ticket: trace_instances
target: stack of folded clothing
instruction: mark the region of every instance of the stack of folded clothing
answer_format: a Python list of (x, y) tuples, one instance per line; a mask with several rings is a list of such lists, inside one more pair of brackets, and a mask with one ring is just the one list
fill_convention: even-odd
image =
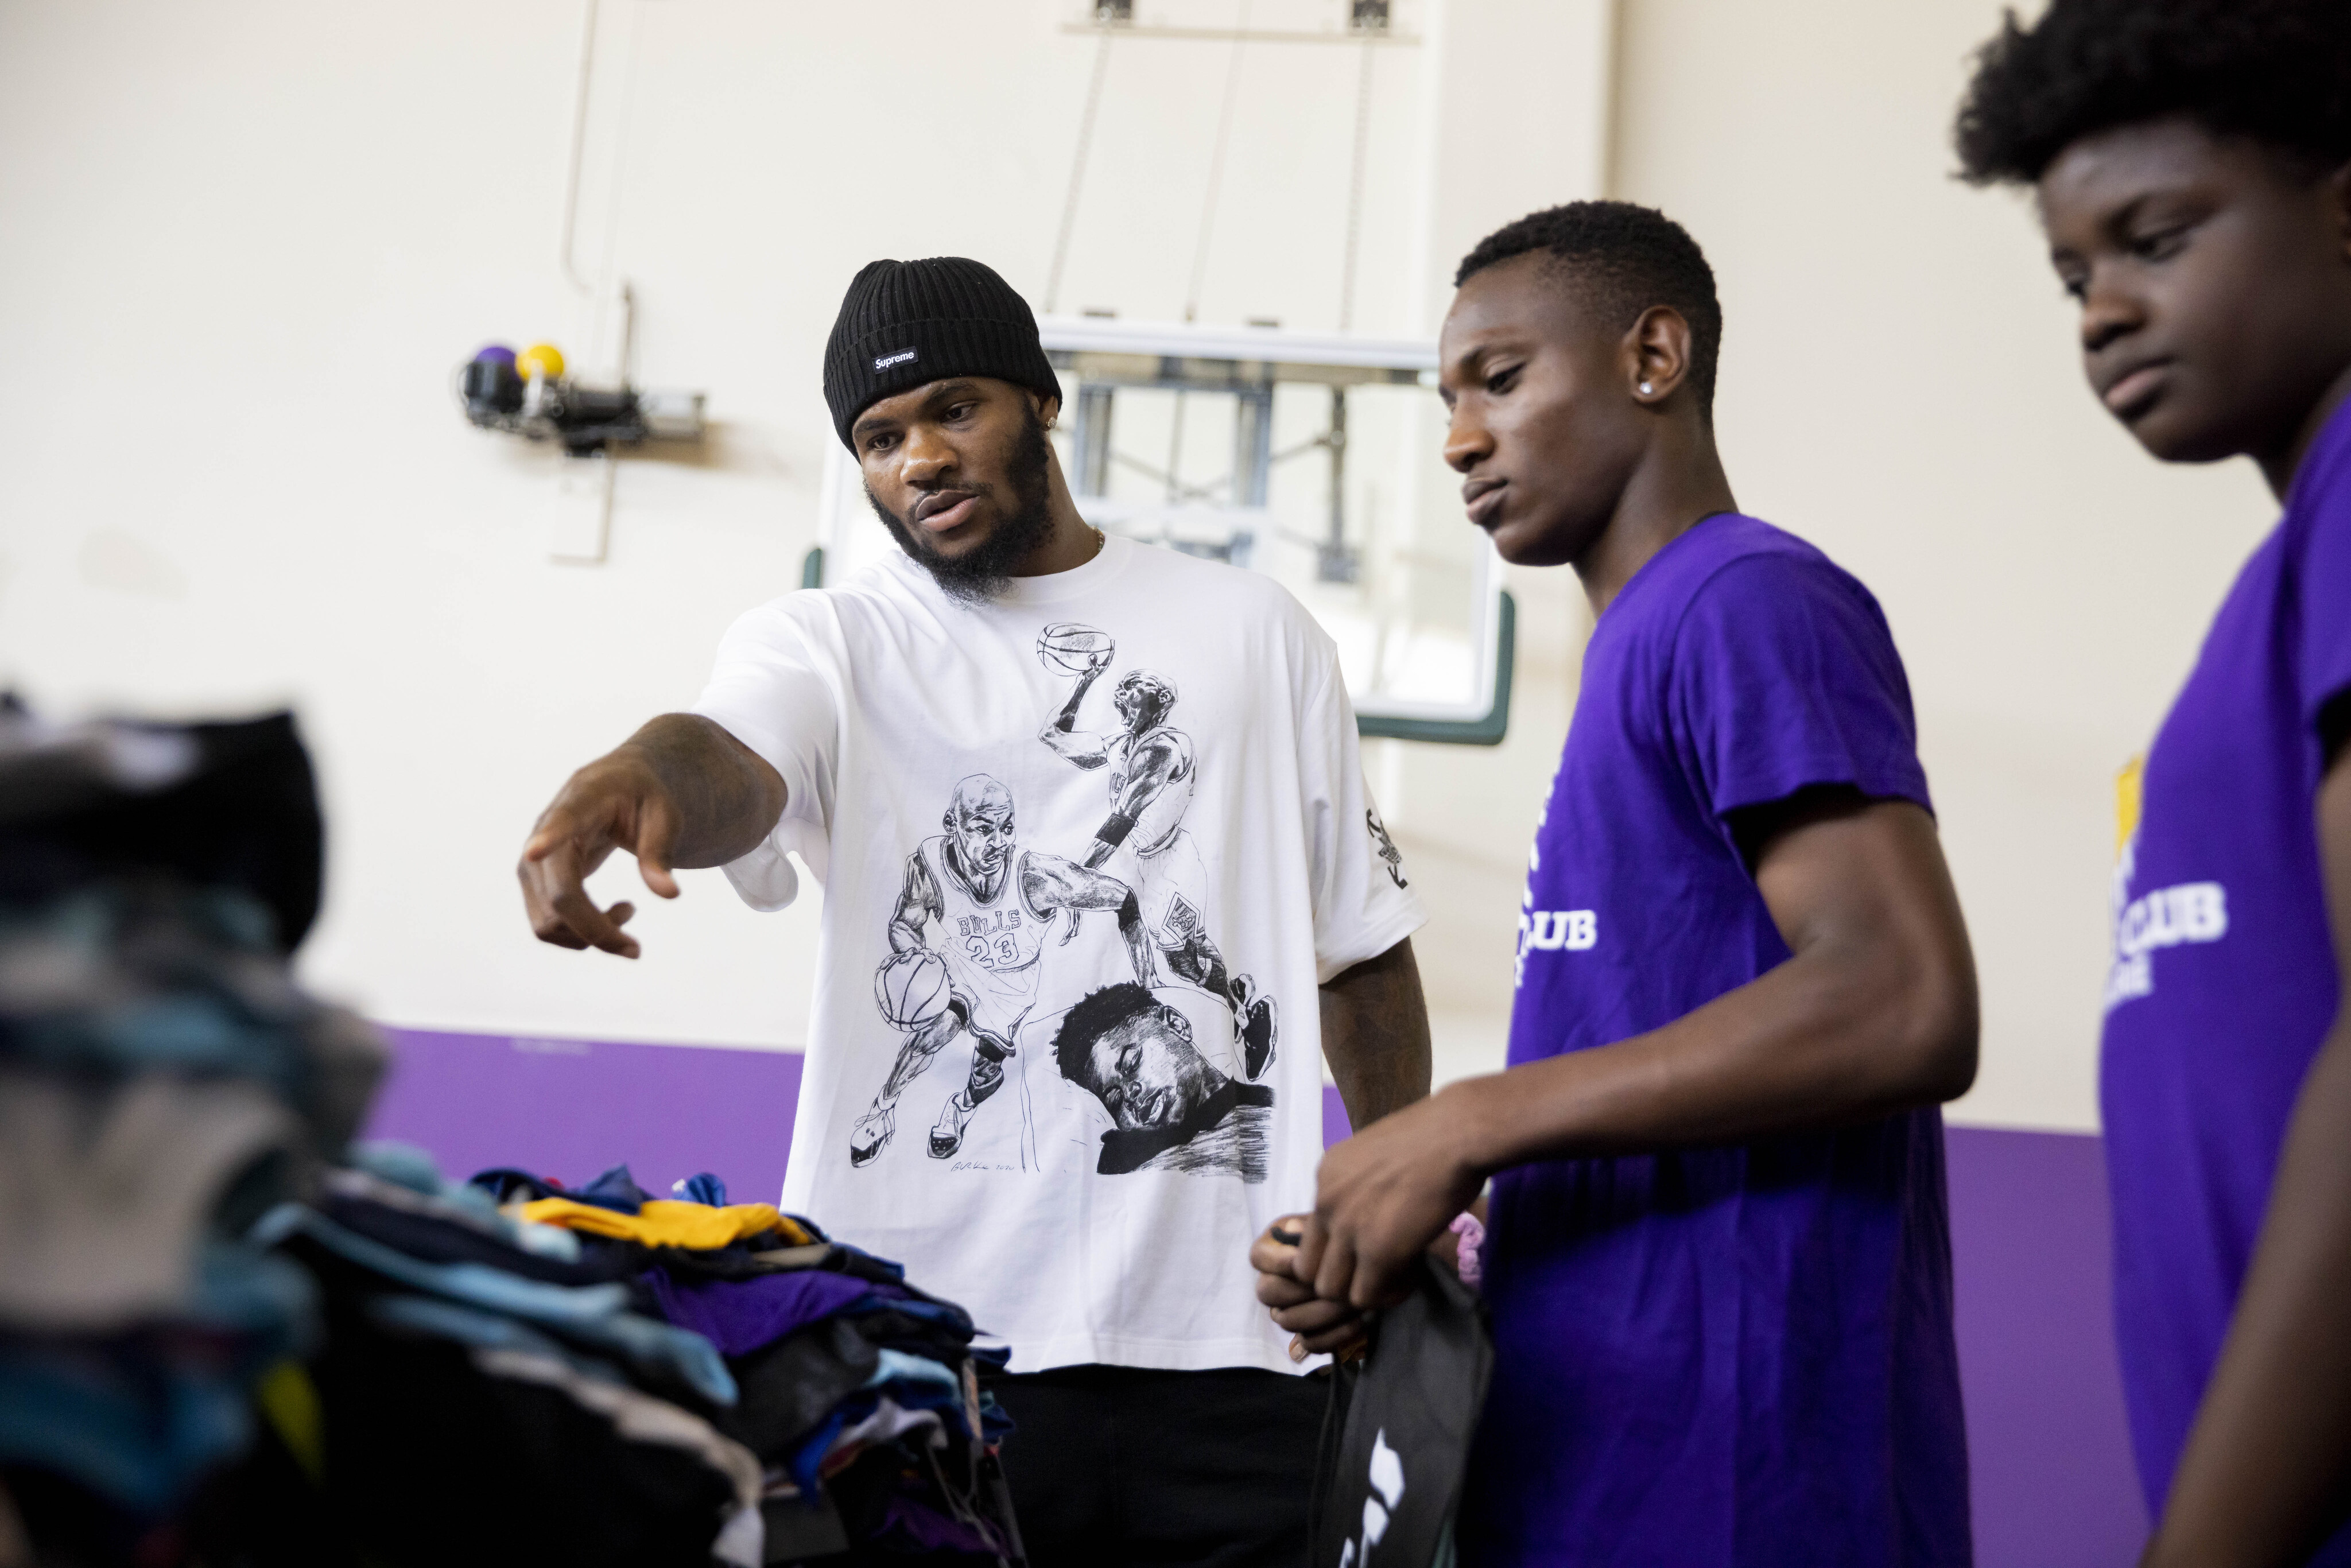
[(643, 1312), (630, 1260), (583, 1248), (573, 1232), (512, 1218), (482, 1188), (445, 1182), (425, 1155), (394, 1145), (357, 1150), (354, 1167), (330, 1173), (314, 1204), (279, 1207), (255, 1231), (318, 1279), (324, 1302), (325, 1343), (308, 1367), (317, 1392), (315, 1437), (274, 1418), (272, 1436), (313, 1483), (315, 1521), (292, 1531), (281, 1561), (297, 1560), (301, 1537), (387, 1562), (704, 1565), (716, 1558), (751, 1568), (763, 1563), (759, 1461), (716, 1424), (737, 1398), (737, 1382), (707, 1339)]
[(244, 1239), (252, 1220), (275, 1203), (309, 1191), (356, 1128), (384, 1061), (381, 1047), (357, 1019), (309, 1000), (290, 983), (283, 958), (316, 911), (317, 824), (307, 761), (284, 718), (237, 726), (91, 725), (52, 730), (0, 698), (0, 1541), (55, 1561), (175, 1563), (186, 1552), (207, 1485), (248, 1446), (255, 1406), (299, 1380), (294, 1355), (315, 1336), (314, 1290), (307, 1275)]
[(351, 1144), (387, 1059), (365, 1024), (300, 992), (287, 961), (319, 910), (321, 834), (308, 758), (285, 716), (243, 725), (44, 727), (0, 695), (0, 1568), (28, 1562), (90, 1568), (395, 1568), (559, 1562), (571, 1568), (758, 1568), (786, 1563), (1020, 1560), (993, 1443), (1006, 1425), (977, 1386), (969, 1318), (904, 1283), (900, 1271), (765, 1205), (728, 1205), (715, 1178), (696, 1177), (678, 1200), (651, 1198), (621, 1169), (575, 1193), (513, 1171), (453, 1184), (419, 1151)]
[(575, 1234), (506, 1218), (485, 1192), (443, 1183), (424, 1161), (349, 1152), (385, 1061), (383, 1047), (358, 1019), (309, 999), (292, 982), (287, 960), (318, 911), (322, 837), (308, 758), (285, 716), (241, 725), (47, 727), (0, 697), (0, 1563), (75, 1563), (79, 1568), (500, 1563), (762, 1563), (759, 1460), (710, 1423), (735, 1397), (734, 1379), (707, 1339), (644, 1312), (626, 1260), (587, 1259)]
[(562, 1227), (581, 1239), (583, 1261), (635, 1274), (640, 1289), (669, 1323), (699, 1334), (726, 1357), (741, 1397), (714, 1422), (757, 1453), (762, 1465), (767, 1562), (922, 1558), (992, 1563), (1018, 1562), (1022, 1554), (996, 1449), (1009, 1423), (977, 1383), (977, 1363), (1002, 1364), (1002, 1353), (974, 1348), (974, 1325), (965, 1311), (907, 1284), (901, 1266), (827, 1239), (816, 1225), (763, 1204), (727, 1205), (723, 1185), (706, 1174), (678, 1185), (684, 1199), (658, 1199), (638, 1188), (622, 1166), (574, 1192), (516, 1170), (486, 1171), (474, 1180), (506, 1202), (506, 1213), (528, 1223)]

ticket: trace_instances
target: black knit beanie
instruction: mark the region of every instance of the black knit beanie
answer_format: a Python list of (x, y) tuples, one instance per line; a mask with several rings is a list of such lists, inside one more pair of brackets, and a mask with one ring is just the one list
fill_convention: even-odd
[(940, 257), (910, 261), (878, 259), (861, 269), (849, 287), (825, 350), (823, 389), (838, 434), (847, 446), (855, 419), (876, 401), (937, 380), (963, 374), (999, 379), (1058, 399), (1061, 386), (1040, 342), (1038, 327), (1028, 304), (990, 267), (964, 257)]

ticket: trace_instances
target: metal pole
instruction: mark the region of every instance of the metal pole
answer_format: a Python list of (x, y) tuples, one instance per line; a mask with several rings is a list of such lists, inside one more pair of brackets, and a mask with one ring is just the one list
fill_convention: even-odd
[(1236, 392), (1232, 501), (1235, 506), (1262, 507), (1267, 502), (1271, 458), (1273, 387), (1270, 381), (1259, 386), (1241, 389)]
[(1110, 471), (1113, 388), (1104, 384), (1081, 382), (1079, 387), (1076, 426), (1073, 435), (1076, 494), (1088, 497), (1106, 495)]
[(1332, 387), (1331, 424), (1326, 442), (1330, 455), (1329, 534), (1318, 552), (1317, 577), (1322, 582), (1353, 583), (1357, 578), (1357, 560), (1345, 538), (1345, 450), (1347, 440), (1347, 400), (1344, 387)]

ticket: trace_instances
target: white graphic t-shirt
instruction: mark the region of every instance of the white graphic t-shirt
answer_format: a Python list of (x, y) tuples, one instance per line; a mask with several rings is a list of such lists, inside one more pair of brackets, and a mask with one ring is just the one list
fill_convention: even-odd
[(813, 1020), (782, 1202), (969, 1308), (983, 1330), (1011, 1343), (1016, 1372), (1088, 1363), (1180, 1369), (1249, 1365), (1290, 1371), (1286, 1341), (1254, 1299), (1248, 1245), (1272, 1218), (1311, 1207), (1322, 1138), (1318, 984), (1402, 941), (1425, 918), (1362, 780), (1354, 721), (1332, 642), (1296, 601), (1266, 577), (1112, 538), (1091, 562), (1063, 574), (1019, 580), (985, 606), (950, 601), (913, 561), (893, 557), (834, 590), (795, 592), (744, 615), (728, 632), (695, 710), (721, 724), (782, 774), (789, 802), (771, 839), (726, 872), (747, 903), (773, 910), (795, 895), (791, 851), (826, 884)]

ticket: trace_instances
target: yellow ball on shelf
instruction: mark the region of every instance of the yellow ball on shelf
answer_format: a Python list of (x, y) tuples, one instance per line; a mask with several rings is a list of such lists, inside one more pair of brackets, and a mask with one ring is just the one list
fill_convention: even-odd
[(530, 345), (515, 357), (515, 371), (527, 379), (536, 374), (551, 381), (560, 378), (563, 373), (565, 362), (561, 352), (552, 344), (541, 342)]

